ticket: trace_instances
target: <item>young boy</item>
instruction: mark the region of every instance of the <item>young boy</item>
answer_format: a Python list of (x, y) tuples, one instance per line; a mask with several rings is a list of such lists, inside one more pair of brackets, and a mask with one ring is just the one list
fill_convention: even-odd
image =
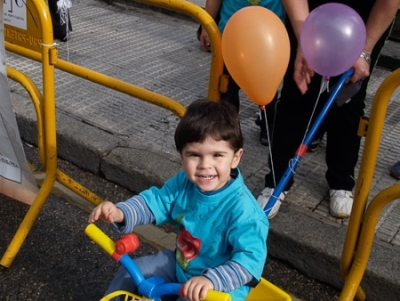
[[(214, 102), (207, 100), (197, 100), (188, 106), (186, 113), (178, 125), (175, 134), (175, 145), (181, 156), (181, 160), (184, 171), (178, 173), (164, 184), (162, 188), (152, 187), (122, 203), (105, 202), (95, 207), (88, 220), (91, 224), (100, 218), (115, 225), (124, 234), (133, 232), (135, 225), (154, 223), (158, 225), (170, 221), (175, 222), (178, 229), (175, 252), (165, 250), (153, 255), (145, 256), (135, 260), (145, 277), (160, 276), (167, 282), (175, 282), (184, 283), (184, 297), (192, 301), (204, 300), (208, 290), (212, 289), (229, 293), (234, 301), (244, 301), (251, 287), (244, 285), (261, 277), (267, 254), (266, 246), (269, 224), (262, 209), (244, 183), (243, 177), (237, 167), (243, 153), (243, 139), (241, 131), (239, 117), (235, 108), (227, 102)], [(121, 266), (107, 292), (108, 293), (119, 289), (135, 292), (136, 287), (126, 270)]]

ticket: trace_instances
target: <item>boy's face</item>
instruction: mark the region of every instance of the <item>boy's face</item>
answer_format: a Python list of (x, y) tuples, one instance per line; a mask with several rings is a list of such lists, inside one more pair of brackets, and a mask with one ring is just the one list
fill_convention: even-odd
[(189, 180), (195, 184), (201, 191), (206, 192), (215, 191), (223, 187), (231, 178), (230, 174), (232, 169), (237, 167), (244, 150), (241, 149), (235, 153), (230, 146), (229, 143), (223, 140), (217, 141), (210, 137), (209, 137), (202, 143), (195, 142), (186, 144), (182, 151), (181, 158), (183, 167)]

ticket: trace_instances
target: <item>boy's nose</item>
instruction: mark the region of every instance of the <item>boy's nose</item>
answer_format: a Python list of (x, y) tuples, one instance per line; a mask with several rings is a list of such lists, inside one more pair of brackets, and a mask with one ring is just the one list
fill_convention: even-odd
[(202, 158), (200, 161), (199, 167), (205, 169), (210, 167), (210, 159), (208, 158)]

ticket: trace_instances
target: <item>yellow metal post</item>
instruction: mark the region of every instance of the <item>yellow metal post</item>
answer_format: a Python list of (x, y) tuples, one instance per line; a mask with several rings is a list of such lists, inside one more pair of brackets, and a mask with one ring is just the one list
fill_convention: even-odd
[[(134, 85), (104, 74), (95, 71), (75, 64), (61, 59), (56, 60), (52, 59), (55, 63), (54, 67), (61, 70), (82, 78), (83, 79), (91, 81), (98, 84), (131, 96), (148, 102), (168, 110), (180, 117), (184, 115), (186, 108), (177, 101), (165, 96), (148, 90)], [(31, 50), (6, 42), (5, 41), (6, 49), (13, 52), (34, 60), (40, 62), (42, 61), (42, 56), (40, 53), (29, 51)]]
[(201, 24), (208, 34), (210, 39), (212, 49), (211, 50), (211, 62), (209, 82), (208, 97), (211, 100), (218, 101), (220, 98), (219, 82), (223, 72), (223, 60), (221, 46), (221, 34), (213, 18), (202, 8), (197, 5), (185, 0), (136, 0), (139, 2), (152, 5), (183, 13), (192, 17), (198, 21)]
[(386, 204), (400, 196), (399, 185), (385, 190), (374, 198), (366, 212), (366, 206), (372, 181), (383, 128), (388, 104), (391, 96), (396, 88), (400, 86), (400, 69), (397, 69), (385, 79), (377, 90), (371, 109), (367, 133), (362, 156), (354, 197), (354, 201), (342, 254), (340, 266), (341, 275), (345, 280), (345, 284), (339, 300), (353, 300), (355, 295), (357, 300), (365, 300), (366, 296), (360, 286), (361, 281), (369, 258), (370, 250), (374, 238), (377, 219), (381, 211)]
[(18, 29), (5, 27), (5, 36), (10, 38), (13, 43), (18, 44), (23, 44), (25, 39), (19, 39), (20, 36), (27, 36), (32, 43), (28, 43), (30, 48), (34, 51), (40, 50), (43, 58), (42, 72), (43, 76), (43, 107), (44, 133), (44, 140), (46, 168), (46, 175), (43, 183), (35, 199), (24, 218), (0, 262), (0, 264), (6, 267), (10, 266), (26, 238), (32, 226), (51, 192), (55, 182), (57, 166), (57, 156), (56, 143), (55, 122), (54, 85), (54, 67), (48, 64), (49, 60), (49, 52), (53, 45), (53, 35), (52, 31), (51, 18), (45, 1), (39, 0), (33, 0), (27, 2), (29, 12), (28, 17), (28, 26), (29, 30), (25, 31), (21, 30), (21, 34), (10, 35), (10, 31), (18, 31)]
[(372, 200), (363, 216), (364, 217), (357, 246), (357, 250), (355, 250), (354, 257), (352, 261), (351, 266), (345, 278), (345, 284), (342, 290), (339, 301), (348, 301), (353, 300), (355, 295), (357, 300), (365, 300), (365, 294), (360, 294), (361, 298), (355, 294), (362, 292), (359, 286), (361, 282), (368, 263), (369, 258), (374, 238), (376, 226), (378, 222), (379, 215), (386, 205), (400, 197), (400, 184), (384, 189)]
[(45, 160), (45, 156), (43, 151), (44, 147), (43, 128), (43, 117), (41, 107), (41, 103), (43, 103), (43, 97), (40, 91), (34, 82), (27, 76), (21, 72), (12, 68), (7, 66), (6, 69), (8, 78), (9, 78), (22, 85), (26, 90), (31, 98), (35, 109), (37, 120), (38, 144), (39, 155), (41, 163), (44, 164)]

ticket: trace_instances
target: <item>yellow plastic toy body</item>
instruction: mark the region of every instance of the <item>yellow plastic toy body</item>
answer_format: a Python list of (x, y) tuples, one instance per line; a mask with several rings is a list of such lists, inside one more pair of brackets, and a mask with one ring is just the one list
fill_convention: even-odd
[[(125, 291), (120, 290), (113, 292), (106, 296), (101, 299), (100, 301), (111, 301), (116, 297), (124, 297), (124, 301), (144, 301), (146, 300), (153, 301), (153, 299), (149, 299), (145, 297), (140, 297), (132, 293)], [(231, 296), (228, 294), (224, 294), (220, 292), (210, 291), (209, 291), (205, 300), (203, 301), (231, 301)]]
[[(119, 290), (108, 294), (109, 295), (103, 297), (100, 301), (111, 301), (116, 297), (124, 297), (124, 301), (135, 301), (139, 300), (142, 301), (146, 300), (153, 301), (153, 299), (149, 299), (145, 297), (141, 297), (130, 292), (121, 290)], [(204, 301), (231, 301), (231, 297), (229, 294), (210, 290), (207, 294), (206, 298), (202, 300)], [(281, 300), (287, 300), (285, 299), (278, 299), (278, 301)], [(254, 299), (257, 300), (262, 300), (260, 299)]]
[(289, 294), (288, 294), (282, 290), (265, 279), (261, 277), (261, 279), (257, 286), (251, 290), (247, 298), (246, 297), (246, 301), (291, 301), (292, 299)]
[(127, 301), (146, 300), (151, 300), (149, 299), (142, 298), (136, 295), (126, 291), (119, 290), (114, 292), (113, 292), (102, 298), (100, 301), (111, 301), (113, 298), (118, 297), (124, 297), (123, 301)]
[[(251, 290), (248, 296), (245, 301), (292, 301), (291, 297), (285, 292), (271, 283), (262, 277), (260, 281), (256, 287)], [(110, 301), (114, 298), (118, 296), (125, 296), (124, 301), (128, 301), (146, 300), (150, 300), (133, 294), (129, 292), (123, 291), (116, 291), (102, 298), (100, 301)], [(220, 295), (216, 298), (213, 298), (212, 294), (208, 293), (207, 300), (212, 301), (227, 301), (231, 300), (230, 295), (226, 294), (228, 296), (221, 300)]]

